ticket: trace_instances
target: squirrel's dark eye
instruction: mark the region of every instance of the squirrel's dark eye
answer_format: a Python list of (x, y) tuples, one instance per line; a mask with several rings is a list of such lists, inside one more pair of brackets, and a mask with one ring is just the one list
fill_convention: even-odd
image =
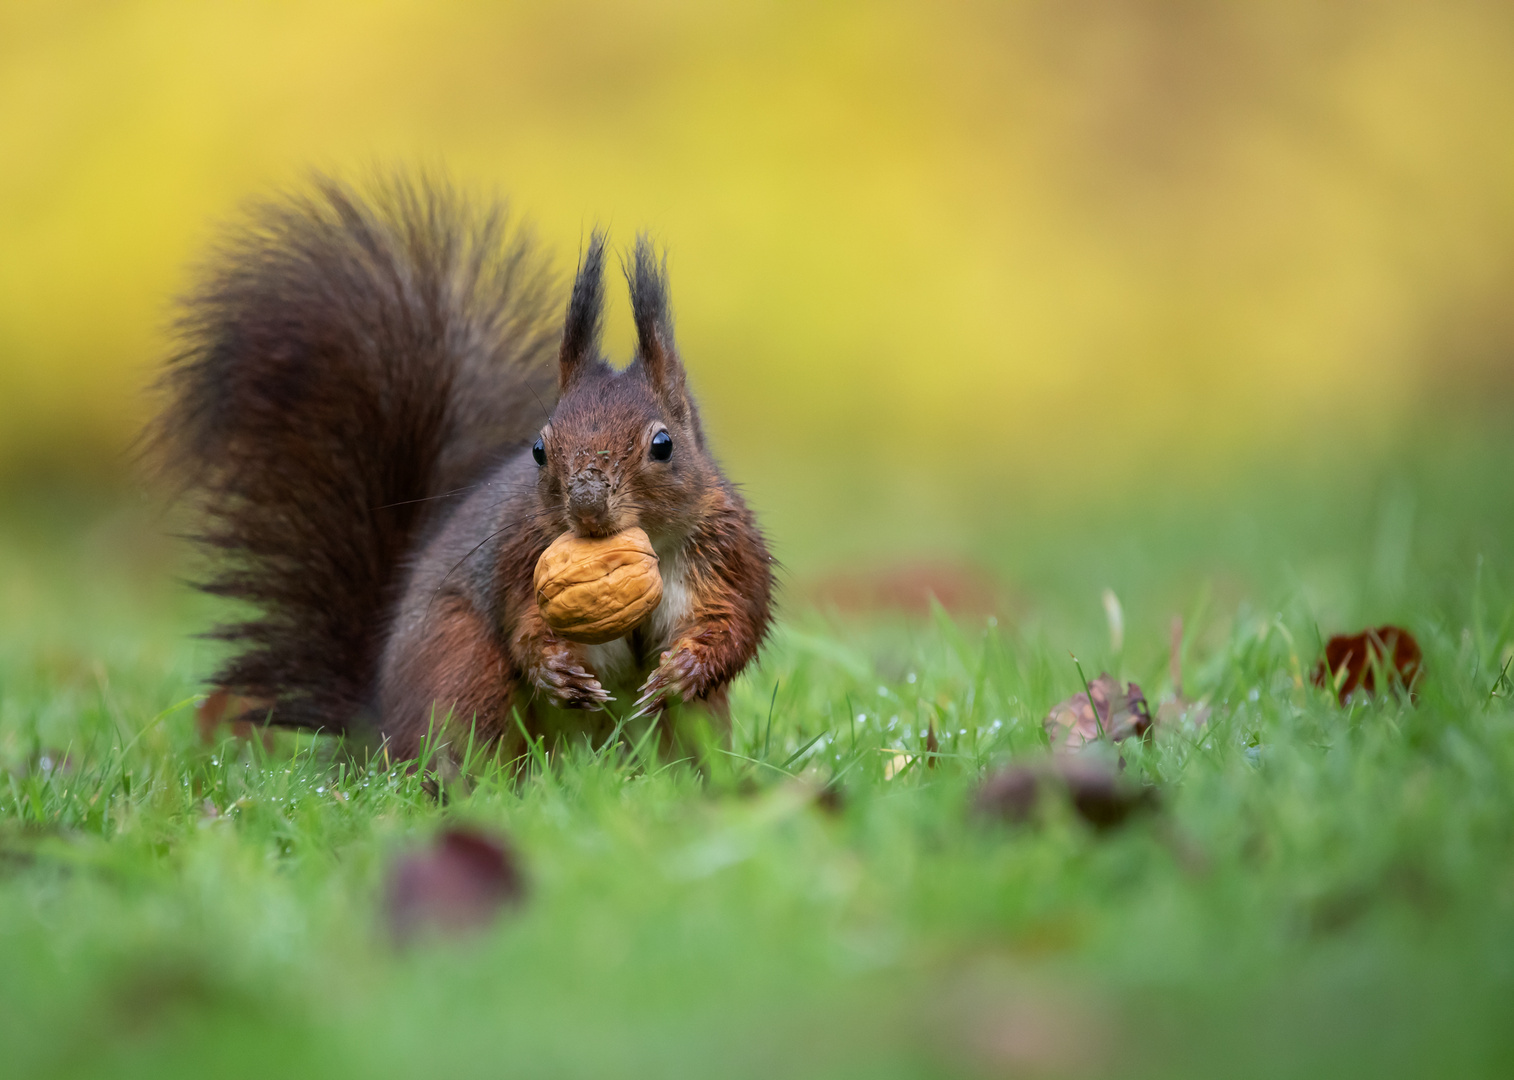
[(650, 446), (650, 455), (654, 460), (667, 461), (671, 457), (672, 449), (672, 440), (668, 431), (660, 430), (653, 436)]
[(534, 459), (538, 466), (545, 466), (547, 460), (544, 441), (540, 436), (532, 446), (532, 454)]

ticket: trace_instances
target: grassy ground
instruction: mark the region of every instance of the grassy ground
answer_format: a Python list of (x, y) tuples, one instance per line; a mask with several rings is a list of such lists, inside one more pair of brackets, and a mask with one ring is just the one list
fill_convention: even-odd
[[(210, 619), (210, 607), (170, 583), (174, 564), (137, 514), (50, 502), (10, 504), (0, 534), (0, 1067), (4, 1075), (971, 1076), (984, 1075), (1505, 1076), (1514, 1065), (1514, 711), (1497, 676), (1511, 649), (1514, 500), (1501, 443), (1488, 440), (1383, 467), (1258, 476), (1239, 491), (1066, 512), (979, 530), (979, 547), (1012, 587), (1001, 618), (836, 617), (794, 601), (761, 666), (736, 687), (733, 753), (717, 756), (707, 776), (637, 753), (568, 748), (517, 781), (492, 768), (442, 807), (401, 769), (350, 769), (328, 744), (201, 742), (191, 702), (212, 654), (186, 636)], [(1162, 811), (1104, 836), (1055, 810), (1037, 827), (976, 821), (967, 808), (985, 769), (1045, 752), (1039, 719), (1079, 684), (1069, 654), (1140, 681), (1154, 702), (1168, 692), (1167, 620), (1186, 614), (1186, 688), (1216, 706), (1206, 730), (1171, 727), (1125, 752), (1130, 773), (1162, 788)], [(531, 881), (527, 903), (482, 935), (398, 951), (383, 930), (385, 869), (451, 821), (506, 831)], [(1417, 705), (1391, 699), (1343, 708), (1304, 680), (1325, 634), (1392, 619), (1410, 627), (1425, 647), (1427, 673)], [(1114, 652), (1098, 597), (1110, 585), (1125, 602), (1128, 640)], [(932, 719), (942, 733), (938, 767), (900, 766)], [(813, 783), (835, 779), (844, 797), (834, 810), (813, 799)]]

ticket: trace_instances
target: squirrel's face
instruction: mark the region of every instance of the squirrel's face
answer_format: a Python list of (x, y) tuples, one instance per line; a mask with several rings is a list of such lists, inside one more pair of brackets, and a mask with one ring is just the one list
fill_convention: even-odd
[(691, 406), (681, 410), (682, 418), (665, 408), (638, 366), (616, 374), (606, 367), (578, 381), (564, 397), (532, 447), (544, 509), (565, 529), (586, 537), (610, 535), (634, 525), (643, 528), (654, 540), (684, 536), (698, 519), (699, 503), (709, 481), (709, 461), (703, 449)]
[(605, 536), (638, 524), (654, 542), (682, 540), (702, 518), (703, 502), (713, 497), (714, 468), (705, 451), (697, 412), (687, 392), (683, 367), (674, 344), (664, 263), (658, 261), (646, 236), (640, 237), (626, 267), (637, 334), (637, 357), (627, 369), (616, 372), (599, 357), (599, 341), (602, 322), (604, 235), (593, 233), (573, 285), (559, 357), (559, 404), (533, 447), (544, 510), (562, 527), (585, 537)]

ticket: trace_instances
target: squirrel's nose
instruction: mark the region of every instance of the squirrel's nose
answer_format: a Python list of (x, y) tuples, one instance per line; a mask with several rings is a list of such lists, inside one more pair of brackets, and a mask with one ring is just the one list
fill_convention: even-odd
[(588, 468), (573, 474), (568, 485), (568, 509), (575, 522), (582, 530), (591, 534), (609, 530), (609, 498), (611, 487), (609, 480), (599, 468)]

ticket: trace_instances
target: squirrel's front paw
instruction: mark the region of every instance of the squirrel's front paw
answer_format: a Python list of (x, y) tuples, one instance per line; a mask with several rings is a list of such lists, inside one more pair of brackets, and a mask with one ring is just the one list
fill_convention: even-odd
[(570, 650), (560, 649), (547, 652), (536, 672), (533, 680), (537, 688), (547, 693), (565, 708), (597, 709), (612, 699), (603, 688), (594, 674), (582, 665)]
[(707, 689), (709, 678), (706, 666), (694, 651), (685, 646), (662, 654), (660, 665), (643, 685), (635, 707), (640, 712), (650, 712), (660, 708), (672, 699), (687, 701), (702, 696)]

